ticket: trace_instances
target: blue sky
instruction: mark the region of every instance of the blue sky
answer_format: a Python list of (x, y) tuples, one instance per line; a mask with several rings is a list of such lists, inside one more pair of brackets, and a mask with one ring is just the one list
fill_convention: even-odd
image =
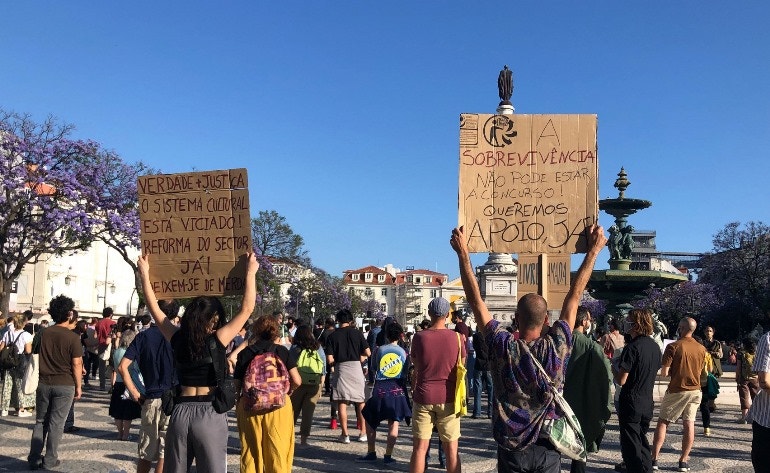
[[(621, 166), (625, 166), (632, 184), (626, 195), (653, 200), (653, 206), (629, 219), (637, 229), (657, 229), (657, 247), (670, 251), (709, 251), (713, 234), (729, 221), (770, 220), (767, 153), (770, 148), (770, 31), (768, 2), (399, 2), (70, 2), (12, 2), (4, 5), (0, 25), (3, 50), (0, 71), (0, 107), (44, 118), (50, 114), (77, 126), (76, 137), (97, 140), (129, 161), (142, 160), (166, 173), (244, 167), (249, 170), (251, 209), (275, 209), (303, 236), (313, 262), (333, 274), (371, 264), (420, 267), (458, 275), (457, 265), (447, 239), (457, 221), (458, 121), (460, 112), (493, 113), (497, 103), (496, 75), (505, 63), (515, 71), (513, 102), (518, 113), (597, 113), (600, 198), (618, 195), (612, 185)], [(602, 213), (599, 222), (608, 227), (612, 218)]]

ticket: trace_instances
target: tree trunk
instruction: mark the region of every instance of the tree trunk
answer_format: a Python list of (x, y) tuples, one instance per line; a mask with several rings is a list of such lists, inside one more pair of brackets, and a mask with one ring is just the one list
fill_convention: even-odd
[(6, 279), (4, 275), (0, 273), (0, 316), (6, 318), (9, 316), (10, 296), (13, 283), (13, 279)]

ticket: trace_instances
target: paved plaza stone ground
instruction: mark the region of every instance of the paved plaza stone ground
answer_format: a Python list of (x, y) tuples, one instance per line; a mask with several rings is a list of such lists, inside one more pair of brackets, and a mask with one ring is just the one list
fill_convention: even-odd
[[(127, 442), (115, 440), (116, 435), (112, 420), (107, 414), (108, 395), (97, 390), (86, 390), (82, 400), (76, 404), (76, 425), (82, 429), (78, 433), (64, 434), (60, 449), (61, 466), (56, 471), (78, 473), (134, 472), (135, 468), (137, 421), (132, 430), (131, 440)], [(753, 471), (750, 460), (751, 426), (736, 423), (739, 411), (733, 373), (728, 373), (721, 379), (722, 391), (717, 402), (718, 409), (712, 416), (712, 435), (708, 438), (703, 436), (699, 418), (696, 424), (697, 435), (690, 462), (692, 471), (725, 472), (743, 473)], [(310, 438), (311, 446), (296, 448), (293, 472), (372, 472), (386, 470), (407, 472), (411, 445), (410, 427), (403, 425), (394, 456), (398, 463), (386, 467), (381, 461), (374, 464), (355, 463), (356, 457), (366, 454), (366, 444), (354, 441), (359, 431), (351, 430), (351, 444), (343, 444), (335, 442), (340, 430), (329, 430), (329, 405), (327, 397), (319, 404)], [(463, 422), (460, 452), (464, 472), (496, 472), (496, 448), (491, 436), (490, 421), (465, 418)], [(0, 418), (0, 472), (14, 472), (27, 471), (26, 461), (34, 418), (21, 418), (9, 416)], [(617, 418), (613, 415), (608, 426), (601, 452), (590, 457), (587, 472), (612, 472), (615, 463), (620, 461)], [(675, 471), (681, 442), (681, 424), (671, 425), (659, 462), (662, 471)], [(228, 472), (239, 472), (239, 443), (234, 415), (231, 411), (228, 465)], [(434, 440), (428, 471), (439, 471)], [(659, 380), (655, 395), (657, 401), (665, 392), (665, 381)], [(381, 432), (378, 441), (378, 457), (384, 453), (385, 432)], [(561, 471), (569, 471), (569, 463), (564, 460)]]

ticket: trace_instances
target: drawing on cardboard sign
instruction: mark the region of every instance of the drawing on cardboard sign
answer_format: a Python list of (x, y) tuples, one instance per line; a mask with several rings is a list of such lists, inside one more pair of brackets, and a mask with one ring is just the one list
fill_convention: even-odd
[(138, 181), (141, 241), (142, 252), (150, 255), (151, 269), (150, 279), (158, 298), (172, 298), (202, 295), (242, 295), (245, 285), (246, 264), (243, 255), (252, 250), (249, 198), (246, 168), (228, 170), (141, 176)]
[(585, 227), (598, 221), (597, 144), (597, 115), (516, 115), (462, 114), (460, 118), (459, 182), (458, 220), (469, 237), (469, 249), (474, 252), (537, 253), (577, 253), (586, 252)]

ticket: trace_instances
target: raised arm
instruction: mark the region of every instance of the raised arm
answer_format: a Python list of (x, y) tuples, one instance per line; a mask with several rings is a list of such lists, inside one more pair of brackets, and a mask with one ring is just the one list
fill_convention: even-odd
[(157, 298), (151, 285), (149, 273), (149, 264), (148, 255), (143, 255), (138, 258), (137, 264), (143, 291), (145, 302), (150, 313), (154, 320), (156, 325), (167, 340), (170, 340), (173, 335), (179, 328), (171, 322), (159, 307)]
[(247, 258), (247, 269), (245, 279), (245, 288), (239, 313), (234, 316), (227, 324), (217, 330), (216, 335), (220, 342), (226, 346), (232, 341), (245, 324), (253, 312), (256, 301), (256, 275), (259, 268), (259, 264), (254, 253), (248, 253), (244, 256)]
[(130, 397), (135, 401), (141, 404), (143, 402), (141, 399), (141, 394), (133, 381), (130, 373), (129, 368), (131, 364), (134, 360), (128, 358), (124, 356), (121, 360), (117, 369), (123, 380), (126, 389), (129, 393)]
[(572, 281), (571, 286), (564, 301), (560, 317), (560, 319), (565, 321), (569, 327), (574, 327), (581, 296), (591, 276), (598, 254), (607, 242), (603, 227), (595, 224), (586, 229), (586, 235), (588, 242), (588, 250), (581, 265)]
[(476, 278), (471, 265), (469, 253), (463, 226), (453, 229), (450, 244), (457, 254), (458, 258), (461, 279), (466, 298), (473, 312), (477, 326), (485, 329), (487, 323), (492, 319), (486, 305), (482, 299)]

